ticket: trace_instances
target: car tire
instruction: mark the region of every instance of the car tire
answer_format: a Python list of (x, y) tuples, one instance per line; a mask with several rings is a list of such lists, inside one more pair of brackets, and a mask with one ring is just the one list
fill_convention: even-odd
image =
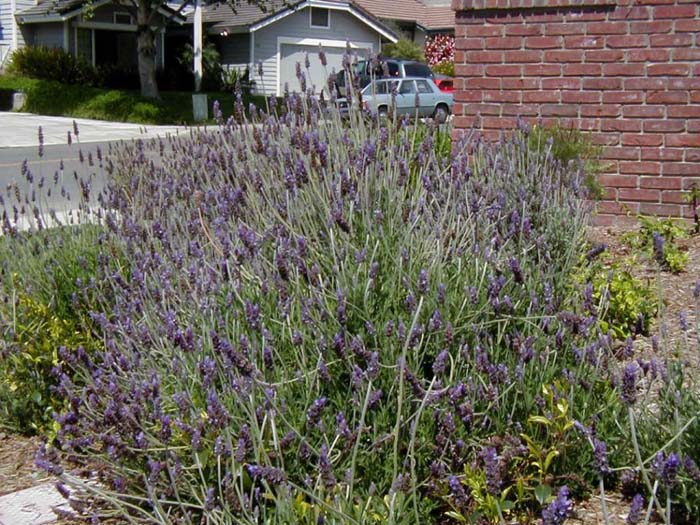
[(388, 117), (388, 110), (387, 106), (379, 106), (377, 112), (378, 118), (381, 120), (386, 120)]
[(433, 115), (433, 119), (437, 122), (441, 124), (446, 122), (450, 114), (449, 109), (445, 104), (439, 104), (435, 109)]

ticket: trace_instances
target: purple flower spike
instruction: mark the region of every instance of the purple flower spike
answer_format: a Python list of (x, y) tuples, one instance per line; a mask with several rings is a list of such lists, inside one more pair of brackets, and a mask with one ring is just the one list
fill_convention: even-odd
[(654, 257), (657, 263), (661, 266), (665, 266), (665, 255), (664, 250), (665, 240), (663, 236), (657, 232), (653, 232), (653, 245)]
[(608, 464), (607, 447), (606, 443), (602, 441), (597, 438), (594, 438), (593, 441), (594, 459), (594, 463), (600, 475), (603, 475), (611, 471), (610, 470)]
[(652, 464), (653, 470), (656, 476), (667, 488), (671, 489), (675, 487), (678, 481), (678, 475), (681, 465), (680, 459), (676, 453), (672, 452), (666, 457), (663, 452), (658, 452)]
[(569, 498), (569, 492), (568, 487), (564, 486), (559, 489), (557, 498), (546, 508), (542, 511), (542, 525), (563, 525), (571, 510), (573, 505), (571, 500)]
[(634, 496), (630, 508), (626, 521), (626, 525), (637, 525), (641, 521), (642, 517), (642, 513), (644, 508), (645, 502), (644, 497), (639, 494)]
[(621, 398), (626, 405), (631, 405), (635, 403), (636, 399), (636, 386), (638, 366), (634, 363), (630, 363), (625, 367), (622, 378), (622, 387)]

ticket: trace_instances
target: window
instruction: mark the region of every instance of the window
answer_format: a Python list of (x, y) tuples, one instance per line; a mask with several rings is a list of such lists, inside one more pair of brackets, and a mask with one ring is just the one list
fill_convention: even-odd
[(388, 68), (389, 76), (393, 77), (397, 77), (400, 76), (399, 67), (398, 63), (392, 62), (388, 62)]
[(114, 12), (114, 24), (120, 24), (133, 25), (133, 20), (131, 14), (124, 12)]
[(410, 94), (414, 94), (416, 91), (414, 81), (410, 80), (411, 81), (403, 81), (401, 85), (399, 93), (402, 95)]
[(410, 63), (404, 65), (405, 76), (410, 76), (428, 78), (432, 78), (432, 72), (428, 66), (423, 64), (417, 64)]
[(310, 26), (318, 28), (330, 28), (330, 13), (329, 9), (312, 7), (310, 9)]
[(76, 53), (77, 57), (90, 63), (93, 64), (93, 33), (91, 29), (81, 28), (76, 28)]
[(432, 94), (433, 92), (427, 81), (423, 80), (418, 80), (416, 82), (418, 90), (419, 93), (428, 94)]

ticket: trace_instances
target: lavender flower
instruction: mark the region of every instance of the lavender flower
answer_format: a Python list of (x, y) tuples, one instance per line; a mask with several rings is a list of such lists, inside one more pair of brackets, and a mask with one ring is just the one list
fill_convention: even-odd
[(633, 405), (636, 401), (636, 385), (638, 368), (635, 363), (630, 363), (624, 369), (622, 378), (621, 395), (623, 402), (627, 405)]
[(556, 499), (546, 508), (542, 511), (542, 525), (563, 525), (572, 509), (573, 504), (569, 498), (569, 489), (564, 485), (559, 491)]
[(610, 472), (608, 464), (607, 446), (605, 442), (602, 441), (594, 436), (593, 441), (594, 463), (596, 468), (601, 476)]
[(658, 265), (663, 267), (666, 263), (665, 258), (665, 240), (662, 235), (655, 231), (653, 234), (653, 248), (654, 258)]
[(499, 457), (495, 448), (491, 447), (488, 447), (481, 452), (481, 458), (484, 463), (484, 469), (486, 476), (487, 489), (489, 493), (495, 496), (499, 496), (503, 481), (502, 482), (501, 462)]
[(644, 509), (645, 503), (644, 497), (640, 494), (636, 494), (633, 498), (631, 503), (629, 512), (625, 523), (628, 525), (637, 525), (641, 521)]
[(329, 400), (325, 397), (320, 397), (315, 400), (312, 405), (307, 412), (307, 416), (306, 423), (308, 427), (313, 427), (317, 426), (320, 420), (323, 409), (327, 404)]
[(672, 452), (666, 456), (660, 450), (656, 456), (652, 463), (652, 468), (656, 476), (667, 488), (671, 489), (675, 487), (678, 481), (678, 475), (681, 465), (680, 459), (676, 453)]

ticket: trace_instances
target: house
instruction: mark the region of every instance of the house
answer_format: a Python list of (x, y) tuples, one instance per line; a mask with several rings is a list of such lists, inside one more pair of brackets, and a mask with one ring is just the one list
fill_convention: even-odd
[(15, 18), (15, 14), (21, 10), (29, 8), (35, 4), (35, 0), (0, 0), (0, 69), (2, 68), (12, 51), (24, 45), (24, 35), (20, 27)]
[(355, 0), (359, 5), (388, 25), (402, 36), (411, 40), (420, 45), (424, 45), (426, 38), (437, 34), (454, 34), (455, 20), (454, 12), (451, 7), (451, 3), (444, 0)]
[[(297, 64), (301, 64), (308, 86), (318, 92), (326, 86), (329, 75), (342, 69), (347, 47), (351, 48), (353, 55), (364, 56), (379, 52), (383, 42), (397, 42), (398, 35), (354, 0), (304, 0), (295, 2), (275, 1), (265, 11), (242, 2), (235, 12), (227, 4), (222, 3), (205, 6), (203, 16), (206, 38), (215, 44), (220, 53), (222, 64), (227, 68), (250, 68), (256, 93), (281, 96), (286, 88), (298, 91)], [(325, 55), (327, 63), (324, 67), (319, 58), (320, 48)], [(309, 65), (308, 72), (305, 64), (307, 55)], [(257, 71), (262, 65), (262, 77)], [(190, 14), (188, 22), (193, 20)]]
[[(14, 39), (9, 51), (25, 45), (60, 48), (94, 65), (112, 65), (122, 67), (131, 67), (137, 64), (136, 19), (130, 8), (110, 0), (95, 0), (88, 4), (83, 0), (43, 0), (33, 1), (13, 0), (15, 12), (12, 18)], [(157, 54), (156, 63), (162, 67), (164, 63), (164, 30), (161, 30), (157, 39)], [(169, 20), (184, 22), (169, 7), (164, 7), (159, 10), (161, 16)], [(4, 7), (9, 2), (3, 0), (1, 5)]]

